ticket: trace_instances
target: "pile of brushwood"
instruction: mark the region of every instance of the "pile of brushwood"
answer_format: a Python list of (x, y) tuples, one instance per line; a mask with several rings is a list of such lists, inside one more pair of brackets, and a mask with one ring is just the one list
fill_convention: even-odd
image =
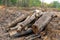
[[(8, 22), (8, 27), (7, 25), (5, 29), (6, 33), (5, 35), (11, 38), (17, 38), (24, 37), (24, 38), (20, 40), (60, 40), (60, 18), (57, 14), (57, 13), (60, 14), (59, 12), (55, 12), (51, 11), (44, 12), (40, 10), (36, 10), (38, 9), (35, 10), (30, 12), (27, 12), (23, 13), (25, 12), (15, 11), (15, 13), (19, 13), (20, 16), (16, 18), (16, 19), (9, 23)], [(11, 10), (10, 12), (12, 13)], [(7, 9), (7, 11), (8, 11), (8, 10)]]

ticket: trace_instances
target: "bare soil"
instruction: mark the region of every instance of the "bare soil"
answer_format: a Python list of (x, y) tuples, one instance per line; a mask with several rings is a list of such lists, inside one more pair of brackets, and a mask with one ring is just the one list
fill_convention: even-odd
[[(19, 11), (16, 9), (12, 9), (8, 10), (8, 8), (6, 12), (5, 9), (1, 9), (0, 12), (0, 40), (24, 40), (24, 37), (15, 38), (11, 38), (7, 36), (5, 36), (5, 32), (6, 34), (5, 29), (7, 25), (8, 27), (8, 23), (10, 23), (20, 16), (20, 13), (16, 13), (16, 11)], [(45, 31), (45, 33), (44, 37), (42, 34), (42, 38), (41, 36), (42, 40), (60, 40), (60, 13), (55, 13), (59, 16), (54, 18), (53, 18), (51, 22), (47, 25), (47, 28), (46, 26), (44, 33)], [(38, 40), (39, 40), (39, 39), (38, 38)]]

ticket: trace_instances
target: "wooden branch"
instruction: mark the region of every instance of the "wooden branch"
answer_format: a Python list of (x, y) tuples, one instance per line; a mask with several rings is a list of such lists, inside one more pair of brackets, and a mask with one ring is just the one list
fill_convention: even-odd
[(9, 32), (10, 37), (19, 37), (27, 35), (33, 33), (32, 29), (30, 28), (26, 31), (21, 32), (21, 33), (16, 31), (16, 30)]
[[(38, 36), (32, 37), (29, 39), (27, 40), (33, 40), (40, 37), (40, 35), (36, 35)], [(41, 40), (40, 38), (39, 40)]]
[(53, 13), (47, 13), (45, 14), (35, 22), (32, 26), (33, 31), (34, 33), (38, 33), (41, 32), (50, 21), (53, 17)]
[(39, 34), (33, 34), (31, 35), (30, 35), (24, 38), (27, 40), (35, 40), (33, 39), (38, 38), (42, 36)]
[(25, 14), (23, 14), (20, 16), (15, 20), (8, 24), (7, 29), (14, 26), (15, 25), (19, 22), (25, 19), (28, 15), (27, 13)]

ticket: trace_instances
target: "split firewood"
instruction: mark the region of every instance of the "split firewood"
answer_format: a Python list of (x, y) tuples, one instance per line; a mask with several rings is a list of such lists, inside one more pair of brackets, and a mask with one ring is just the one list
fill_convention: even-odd
[(42, 31), (45, 27), (55, 15), (53, 14), (55, 13), (50, 12), (49, 14), (48, 12), (45, 14), (35, 22), (32, 26), (33, 31), (34, 33), (38, 33)]
[[(10, 28), (10, 30), (16, 30), (17, 28), (18, 31), (22, 31), (22, 29), (26, 27), (27, 23), (28, 24), (39, 17), (40, 17), (47, 12), (42, 13), (44, 12), (39, 13), (37, 12), (35, 13), (31, 16), (29, 16), (25, 19), (26, 20), (20, 23), (18, 23), (16, 27)], [(31, 23), (31, 25), (32, 25), (32, 24)]]
[(14, 28), (10, 28), (13, 29), (19, 28), (16, 30), (20, 31), (24, 28), (26, 28), (24, 27), (35, 19), (39, 17), (44, 13), (40, 12), (42, 13), (37, 12), (39, 13), (33, 13), (35, 14), (28, 16), (23, 22), (16, 24), (18, 25)]
[(21, 21), (25, 19), (28, 15), (28, 13), (24, 13), (26, 14), (23, 14), (15, 20), (8, 24), (7, 29), (8, 31), (10, 27), (12, 27)]

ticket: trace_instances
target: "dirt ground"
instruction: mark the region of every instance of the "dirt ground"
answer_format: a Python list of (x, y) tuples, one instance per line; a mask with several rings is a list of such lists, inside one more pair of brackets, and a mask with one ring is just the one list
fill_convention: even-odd
[[(16, 19), (16, 18), (20, 16), (20, 13), (15, 12), (19, 10), (11, 10), (10, 8), (10, 12), (8, 9), (6, 13), (5, 9), (1, 9), (3, 10), (0, 10), (0, 40), (24, 40), (24, 37), (15, 38), (11, 38), (7, 36), (5, 36), (5, 32), (6, 34), (5, 29), (7, 25), (8, 27), (8, 23), (10, 23)], [(47, 26), (44, 32), (47, 33), (43, 36), (42, 34), (42, 38), (41, 36), (42, 40), (60, 40), (60, 16), (59, 18), (60, 14), (58, 14), (58, 17), (52, 19), (52, 20)], [(40, 40), (40, 39), (39, 38), (39, 40)]]
[[(12, 13), (8, 11), (7, 13), (5, 10), (5, 9), (1, 10), (0, 11), (0, 40), (14, 40), (11, 38), (7, 37), (3, 34), (5, 34), (5, 27), (9, 25), (7, 24), (10, 23), (16, 19), (16, 18), (20, 16), (20, 13), (15, 13), (15, 11)], [(17, 39), (13, 39), (16, 40), (21, 39), (19, 38)], [(12, 9), (11, 11), (13, 11)]]

